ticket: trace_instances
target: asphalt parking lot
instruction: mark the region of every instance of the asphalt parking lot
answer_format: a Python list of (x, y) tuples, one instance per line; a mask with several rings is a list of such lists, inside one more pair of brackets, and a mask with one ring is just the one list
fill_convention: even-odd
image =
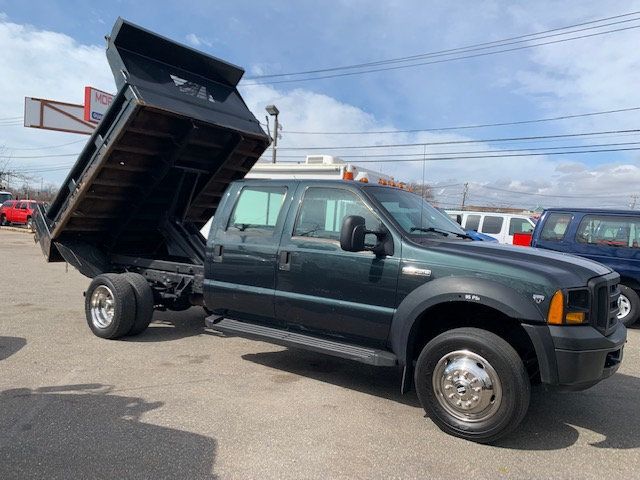
[(64, 264), (47, 264), (28, 233), (0, 229), (0, 478), (179, 478), (184, 479), (283, 478), (636, 478), (640, 469), (640, 329), (630, 329), (624, 364), (614, 377), (585, 392), (558, 395), (534, 389), (529, 415), (516, 433), (495, 446), (477, 445), (442, 434), (424, 414), (414, 394), (399, 395), (399, 373), (394, 369), (379, 369), (337, 359), (217, 334), (203, 329), (204, 312), (195, 308), (183, 313), (157, 312), (149, 330), (140, 336), (122, 341), (108, 341), (93, 337), (85, 323), (82, 294), (89, 280)]

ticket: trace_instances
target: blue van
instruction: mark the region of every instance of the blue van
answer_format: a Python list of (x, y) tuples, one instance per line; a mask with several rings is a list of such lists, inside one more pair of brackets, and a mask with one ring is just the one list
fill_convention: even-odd
[(640, 314), (640, 211), (595, 209), (548, 209), (543, 212), (533, 232), (531, 246), (582, 256), (601, 263), (618, 272), (621, 277), (619, 308), (618, 319), (628, 326), (634, 323)]

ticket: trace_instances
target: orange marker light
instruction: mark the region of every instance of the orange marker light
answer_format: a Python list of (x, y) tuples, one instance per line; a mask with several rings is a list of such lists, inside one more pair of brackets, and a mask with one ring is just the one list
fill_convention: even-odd
[(584, 323), (585, 319), (585, 313), (583, 312), (571, 312), (567, 313), (565, 318), (567, 323), (570, 324), (580, 324)]
[(353, 166), (349, 164), (345, 169), (343, 173), (343, 180), (354, 180), (354, 168)]
[(551, 300), (548, 315), (547, 320), (549, 324), (560, 325), (563, 323), (564, 311), (564, 298), (561, 290), (556, 291)]

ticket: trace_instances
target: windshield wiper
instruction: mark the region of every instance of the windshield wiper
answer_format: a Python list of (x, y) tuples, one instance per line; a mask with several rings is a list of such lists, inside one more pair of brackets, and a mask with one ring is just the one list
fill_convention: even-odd
[(429, 233), (429, 232), (433, 232), (448, 236), (451, 235), (455, 235), (461, 238), (465, 238), (472, 239), (472, 237), (465, 233), (461, 233), (433, 227), (411, 227), (410, 230), (411, 232), (418, 231)]

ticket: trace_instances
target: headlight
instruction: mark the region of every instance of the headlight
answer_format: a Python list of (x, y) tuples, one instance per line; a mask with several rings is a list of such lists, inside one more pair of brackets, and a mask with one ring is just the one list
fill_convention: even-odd
[(589, 291), (586, 289), (575, 289), (569, 290), (566, 294), (561, 290), (556, 291), (551, 300), (547, 318), (548, 324), (559, 325), (578, 325), (588, 323), (589, 301)]

